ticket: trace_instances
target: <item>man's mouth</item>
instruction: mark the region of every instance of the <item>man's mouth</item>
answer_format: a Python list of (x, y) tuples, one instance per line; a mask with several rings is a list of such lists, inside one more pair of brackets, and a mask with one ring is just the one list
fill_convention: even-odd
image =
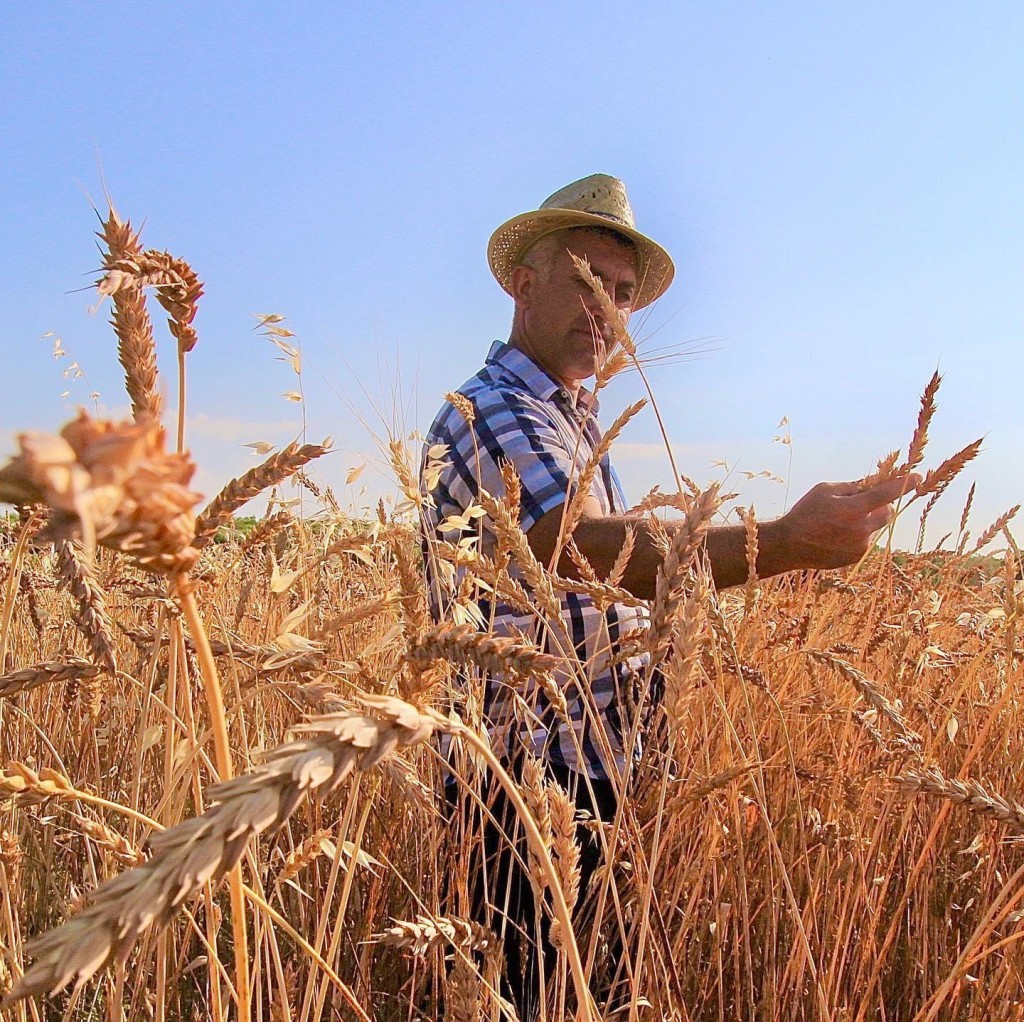
[(589, 324), (578, 328), (574, 331), (596, 342), (607, 344), (613, 339), (612, 331), (607, 328), (599, 331)]

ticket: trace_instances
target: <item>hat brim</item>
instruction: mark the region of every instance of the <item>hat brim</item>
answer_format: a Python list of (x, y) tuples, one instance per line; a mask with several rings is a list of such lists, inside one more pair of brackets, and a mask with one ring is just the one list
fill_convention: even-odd
[(502, 288), (511, 295), (510, 280), (512, 271), (529, 249), (544, 237), (557, 231), (575, 227), (601, 227), (613, 230), (634, 242), (639, 256), (637, 269), (639, 286), (633, 310), (639, 310), (651, 304), (667, 290), (674, 278), (674, 264), (667, 252), (653, 240), (612, 218), (576, 210), (554, 208), (528, 212), (515, 217), (502, 224), (492, 235), (488, 244), (488, 261), (493, 274)]

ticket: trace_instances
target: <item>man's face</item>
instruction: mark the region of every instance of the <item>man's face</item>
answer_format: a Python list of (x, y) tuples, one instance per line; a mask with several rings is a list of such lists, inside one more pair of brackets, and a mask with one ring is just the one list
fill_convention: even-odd
[(517, 268), (519, 289), (516, 299), (520, 314), (520, 335), (516, 343), (555, 378), (573, 389), (596, 372), (605, 342), (611, 341), (611, 330), (591, 289), (574, 265), (570, 253), (588, 261), (592, 271), (601, 281), (625, 321), (629, 316), (638, 291), (634, 252), (628, 245), (612, 236), (582, 232), (566, 232), (547, 242), (532, 266)]

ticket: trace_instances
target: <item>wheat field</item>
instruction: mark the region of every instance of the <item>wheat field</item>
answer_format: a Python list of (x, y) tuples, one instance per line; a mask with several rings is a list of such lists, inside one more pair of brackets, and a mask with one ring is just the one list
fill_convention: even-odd
[[(797, 573), (716, 593), (698, 551), (723, 497), (714, 487), (649, 494), (637, 512), (686, 522), (668, 538), (648, 631), (624, 640), (651, 662), (634, 707), (645, 732), (644, 752), (621, 780), (616, 820), (585, 831), (603, 858), (589, 889), (580, 889), (576, 805), (532, 763), (514, 780), (490, 749), (481, 717), (481, 678), (496, 670), (521, 689), (524, 714), (537, 687), (557, 709), (567, 658), (479, 629), (474, 599), (487, 590), (528, 607), (558, 647), (558, 592), (576, 586), (600, 601), (633, 600), (619, 585), (629, 550), (603, 579), (578, 554), (575, 580), (537, 563), (519, 527), (515, 475), (477, 508), (501, 537), (499, 557), (480, 554), (472, 515), (429, 550), (449, 584), (443, 620), (432, 620), (421, 559), (419, 452), (395, 438), (390, 449), (399, 501), (368, 520), (351, 518), (310, 472), (327, 445), (292, 443), (197, 509), (182, 422), (166, 437), (150, 303), (159, 302), (178, 347), (179, 408), (202, 285), (184, 261), (144, 247), (134, 229), (111, 211), (100, 235), (105, 251), (102, 279), (135, 420), (98, 424), (84, 414), (51, 437), (27, 436), (0, 476), (0, 498), (15, 506), (0, 535), (0, 886), (0, 981), (7, 1019), (469, 1020), (515, 1017), (499, 994), (501, 942), (470, 917), (471, 857), (495, 785), (515, 803), (543, 910), (555, 920), (557, 967), (545, 977), (546, 1019), (836, 1020), (1024, 1019), (1024, 807), (1015, 800), (1023, 745), (1020, 554), (1007, 527), (1016, 509), (975, 529), (967, 502), (957, 534), (910, 554), (881, 544), (851, 570)], [(975, 443), (934, 466), (905, 502), (921, 520), (980, 449)], [(938, 377), (926, 388), (908, 453), (881, 459), (875, 478), (908, 466), (923, 469)], [(597, 994), (611, 941), (620, 940), (627, 1000), (605, 1017)], [(636, 358), (625, 330), (597, 378), (600, 386)], [(458, 781), (454, 811), (442, 793), (447, 745)], [(235, 518), (258, 495), (271, 495), (258, 520)], [(746, 514), (748, 557), (757, 559), (757, 520)], [(637, 405), (608, 429), (609, 446)], [(282, 493), (304, 493), (301, 516)], [(287, 356), (289, 333), (272, 334)]]

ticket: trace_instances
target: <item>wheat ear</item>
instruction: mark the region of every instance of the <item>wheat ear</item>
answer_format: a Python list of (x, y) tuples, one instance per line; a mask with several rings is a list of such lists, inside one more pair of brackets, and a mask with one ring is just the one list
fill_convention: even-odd
[(583, 515), (585, 505), (591, 496), (591, 487), (597, 471), (621, 432), (631, 419), (642, 410), (647, 403), (646, 399), (640, 399), (622, 412), (604, 434), (580, 472), (576, 489), (564, 513), (561, 534), (566, 537), (571, 537)]
[(549, 627), (558, 634), (563, 633), (561, 602), (556, 595), (548, 574), (536, 557), (518, 521), (504, 501), (495, 498), (485, 490), (479, 492), (479, 502), (490, 517), (499, 545), (509, 552), (519, 568), (526, 586), (532, 591), (537, 607), (547, 616)]
[(909, 725), (907, 720), (895, 705), (888, 700), (877, 683), (872, 680), (847, 661), (832, 653), (818, 649), (804, 648), (802, 652), (811, 659), (833, 669), (843, 678), (852, 684), (865, 701), (894, 726), (901, 738), (910, 748), (919, 749), (922, 739)]
[[(576, 805), (563, 788), (555, 782), (548, 782), (547, 801), (552, 833), (552, 850), (569, 911), (573, 911), (579, 898), (581, 879), (581, 849), (576, 837)], [(557, 919), (552, 921), (551, 940), (557, 948), (561, 946), (561, 925)]]
[(442, 916), (429, 917), (420, 915), (413, 921), (395, 920), (389, 928), (371, 938), (374, 942), (407, 950), (416, 957), (424, 957), (434, 949), (447, 945), (453, 945), (467, 950), (484, 952), (493, 951), (497, 944), (495, 936), (489, 929), (474, 921)]
[(1020, 509), (1021, 505), (1017, 504), (1008, 511), (1001, 515), (982, 533), (971, 552), (976, 553), (984, 547), (1003, 531), (1008, 524), (1016, 515)]
[[(118, 355), (125, 372), (126, 389), (131, 399), (134, 419), (159, 422), (162, 414), (162, 398), (158, 387), (156, 350), (152, 327), (142, 288), (132, 279), (112, 294), (113, 312), (111, 323), (118, 339)], [(98, 235), (106, 245), (103, 261), (105, 269), (112, 270), (119, 261), (137, 257), (143, 252), (139, 238), (129, 222), (122, 221), (112, 208)]]
[[(65, 540), (56, 545), (57, 571), (60, 579), (66, 586), (74, 602), (74, 620), (86, 640), (93, 658), (112, 679), (116, 675), (117, 665), (112, 625), (106, 608), (105, 595), (92, 567), (79, 544)], [(84, 691), (86, 707), (93, 716), (99, 711), (102, 694), (99, 672), (80, 675), (86, 682)]]
[(987, 791), (980, 783), (972, 779), (965, 781), (946, 778), (937, 767), (933, 766), (920, 771), (907, 771), (892, 779), (904, 792), (923, 794), (942, 798), (967, 808), (977, 814), (990, 817), (1009, 826), (1015, 833), (1024, 833), (1024, 807), (1018, 802)]
[(947, 486), (963, 468), (979, 454), (983, 440), (978, 439), (945, 460), (936, 468), (927, 473), (916, 491), (916, 496), (922, 496), (937, 492)]
[(46, 685), (59, 682), (77, 682), (82, 680), (95, 678), (100, 672), (100, 667), (85, 659), (74, 657), (64, 661), (48, 661), (28, 666), (0, 676), (0, 698), (10, 698), (15, 695)]
[(570, 252), (571, 258), (577, 271), (590, 288), (601, 307), (602, 315), (612, 335), (612, 342), (602, 354), (596, 376), (596, 390), (602, 389), (612, 377), (623, 370), (636, 355), (636, 346), (628, 332), (622, 310), (617, 307), (601, 281), (592, 271), (588, 261)]
[(921, 406), (915, 430), (908, 451), (906, 466), (907, 471), (914, 469), (923, 460), (924, 450), (928, 440), (928, 429), (936, 409), (935, 398), (942, 379), (939, 373), (935, 370), (921, 397)]
[(753, 609), (756, 596), (758, 579), (757, 566), (759, 551), (759, 531), (755, 508), (752, 504), (749, 510), (745, 509), (740, 510), (740, 517), (744, 526), (745, 538), (745, 550), (748, 572), (744, 594), (744, 615), (749, 615)]
[(234, 513), (264, 490), (277, 485), (303, 466), (327, 452), (329, 445), (301, 445), (295, 441), (281, 451), (273, 454), (262, 463), (241, 476), (231, 480), (197, 517), (194, 546), (200, 549), (211, 543), (218, 528), (226, 525)]
[(558, 658), (538, 651), (533, 647), (506, 637), (489, 635), (478, 631), (470, 624), (455, 625), (444, 623), (426, 632), (412, 645), (409, 655), (410, 663), (423, 668), (441, 659), (464, 665), (472, 665), (486, 671), (514, 675), (518, 677), (530, 677), (553, 671), (561, 664)]
[(674, 523), (668, 550), (657, 574), (654, 600), (652, 604), (649, 647), (655, 664), (663, 657), (668, 647), (676, 611), (684, 595), (691, 564), (706, 535), (710, 520), (720, 504), (718, 484), (712, 484), (696, 498), (691, 501), (682, 520)]

